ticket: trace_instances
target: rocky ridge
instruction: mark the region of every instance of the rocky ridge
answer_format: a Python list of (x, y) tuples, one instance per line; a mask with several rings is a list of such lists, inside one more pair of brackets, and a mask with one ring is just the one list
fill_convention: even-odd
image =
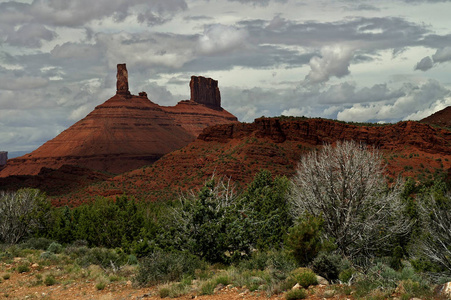
[(419, 121), (422, 123), (424, 123), (436, 126), (448, 128), (451, 128), (451, 106), (449, 106), (435, 113), (430, 116)]
[(218, 125), (206, 128), (195, 142), (164, 156), (151, 166), (138, 169), (113, 177), (102, 183), (85, 187), (69, 196), (55, 197), (54, 204), (60, 205), (93, 199), (97, 195), (112, 197), (127, 194), (143, 200), (172, 199), (178, 197), (180, 191), (198, 188), (213, 175), (229, 178), (236, 183), (238, 187), (245, 187), (261, 169), (269, 169), (274, 175), (291, 176), (295, 174), (298, 161), (303, 154), (320, 147), (325, 143), (334, 143), (340, 140), (355, 140), (380, 149), (384, 157), (388, 176), (394, 179), (400, 176), (410, 176), (418, 179), (439, 176), (451, 176), (451, 132), (416, 122), (400, 122), (396, 124), (369, 126), (361, 126), (323, 119), (291, 118), (260, 118), (249, 124), (242, 123)]

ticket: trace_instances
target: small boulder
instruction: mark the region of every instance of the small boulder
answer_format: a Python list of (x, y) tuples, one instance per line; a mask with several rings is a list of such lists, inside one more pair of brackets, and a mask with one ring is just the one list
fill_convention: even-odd
[(297, 284), (293, 286), (292, 289), (293, 290), (297, 290), (302, 289), (302, 287), (299, 283), (295, 283)]
[(329, 283), (324, 277), (317, 275), (316, 276), (318, 284), (323, 285), (329, 285)]
[(323, 294), (323, 297), (326, 298), (331, 298), (335, 295), (335, 291), (333, 290), (325, 290)]

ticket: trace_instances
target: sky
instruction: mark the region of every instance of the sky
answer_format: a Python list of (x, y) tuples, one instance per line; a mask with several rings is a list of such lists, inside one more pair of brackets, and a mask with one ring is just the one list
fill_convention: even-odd
[(346, 121), (392, 123), (404, 120), (418, 120), (451, 105), (451, 0), (323, 0), (28, 0), (0, 1), (0, 150), (13, 152), (33, 150), (72, 125), (116, 93), (116, 64), (127, 63), (130, 90), (134, 95), (144, 90), (153, 102), (166, 106), (175, 105), (178, 101), (190, 98), (189, 81), (192, 75), (210, 77), (219, 81), (223, 107), (244, 122), (252, 122), (255, 118), (285, 115), (328, 118)]

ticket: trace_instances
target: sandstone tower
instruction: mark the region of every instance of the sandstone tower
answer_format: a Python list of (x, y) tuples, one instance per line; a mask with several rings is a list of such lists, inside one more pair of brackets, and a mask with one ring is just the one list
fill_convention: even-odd
[(190, 81), (191, 97), (191, 101), (194, 101), (198, 103), (203, 104), (211, 108), (217, 109), (221, 109), (221, 99), (220, 92), (218, 86), (218, 81), (200, 76), (192, 76)]
[(116, 94), (121, 95), (130, 95), (129, 87), (128, 82), (128, 74), (125, 62), (124, 64), (118, 64), (117, 67), (117, 90)]

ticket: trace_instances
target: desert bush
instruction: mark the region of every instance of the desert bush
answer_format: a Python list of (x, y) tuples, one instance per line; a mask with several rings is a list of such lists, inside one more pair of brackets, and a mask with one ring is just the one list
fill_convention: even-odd
[(17, 268), (18, 273), (25, 273), (30, 271), (30, 269), (28, 265), (29, 264), (20, 264)]
[(292, 275), (298, 284), (305, 288), (308, 288), (309, 286), (318, 284), (317, 277), (316, 279), (316, 275), (312, 270), (305, 268), (300, 268), (295, 270), (290, 274)]
[(262, 270), (262, 271), (266, 269), (283, 279), (287, 276), (287, 274), (296, 268), (296, 263), (292, 256), (288, 253), (282, 250), (274, 250), (270, 251), (257, 251), (253, 253), (248, 259), (240, 261), (238, 265), (238, 268), (243, 271), (248, 270)]
[(51, 252), (46, 251), (40, 254), (40, 259), (47, 260), (56, 260), (57, 258), (55, 254)]
[(340, 255), (332, 253), (322, 252), (314, 259), (312, 264), (312, 268), (314, 272), (330, 281), (337, 280), (341, 269), (342, 259)]
[(45, 195), (36, 189), (21, 189), (16, 192), (0, 192), (0, 241), (10, 244), (15, 244), (35, 232), (37, 232), (44, 227), (50, 214), (51, 206)]
[(62, 245), (56, 242), (54, 242), (50, 244), (47, 250), (48, 252), (56, 254), (61, 253), (63, 249)]
[(375, 149), (369, 149), (365, 146), (352, 141), (337, 142), (337, 146), (327, 145), (323, 146), (319, 151), (313, 151), (301, 158), (296, 175), (292, 182), (291, 200), (293, 213), (296, 218), (307, 214), (324, 219), (322, 237), (326, 240), (334, 240), (340, 252), (351, 258), (362, 256), (367, 257), (376, 256), (385, 251), (391, 252), (397, 244), (397, 239), (410, 233), (411, 221), (404, 213), (406, 208), (400, 196), (402, 189), (399, 183), (387, 188), (381, 154)]
[(197, 257), (187, 252), (165, 252), (158, 250), (147, 257), (143, 258), (139, 266), (138, 271), (135, 279), (139, 285), (145, 286), (146, 285), (154, 285), (163, 282), (180, 280), (185, 275), (194, 275), (196, 270), (205, 268), (205, 263)]
[(55, 285), (57, 281), (56, 280), (54, 276), (52, 275), (47, 275), (45, 278), (44, 283), (46, 286), (50, 286)]
[[(85, 252), (85, 254), (75, 259), (76, 263), (83, 267), (86, 267), (90, 265), (97, 265), (105, 269), (112, 269), (114, 272), (119, 270), (121, 266), (126, 265), (128, 261), (127, 256), (124, 252), (118, 249), (94, 248), (85, 248), (84, 249), (89, 249)], [(83, 247), (79, 248), (82, 249)]]
[(20, 247), (24, 249), (28, 249), (45, 250), (54, 242), (53, 240), (42, 237), (35, 238), (37, 237), (33, 237), (23, 242), (25, 243), (20, 244)]
[(216, 286), (216, 285), (215, 281), (211, 280), (209, 280), (204, 282), (203, 282), (200, 288), (200, 295), (212, 295)]
[(303, 289), (298, 289), (296, 290), (292, 290), (288, 291), (285, 295), (285, 299), (287, 300), (291, 300), (304, 299), (307, 297), (307, 292)]

